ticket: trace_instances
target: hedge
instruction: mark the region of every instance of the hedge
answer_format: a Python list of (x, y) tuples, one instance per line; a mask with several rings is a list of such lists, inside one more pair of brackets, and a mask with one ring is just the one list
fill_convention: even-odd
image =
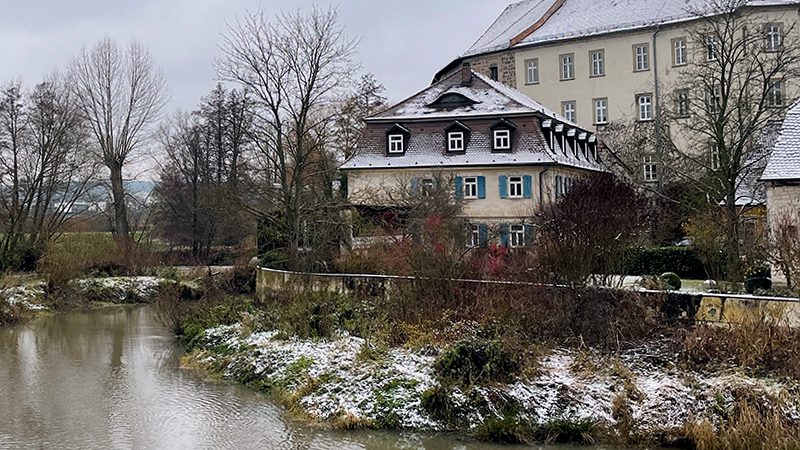
[(629, 249), (626, 254), (627, 275), (647, 275), (660, 274), (666, 272), (673, 272), (683, 279), (703, 279), (707, 278), (706, 272), (702, 263), (695, 253), (693, 248), (687, 247), (642, 247)]

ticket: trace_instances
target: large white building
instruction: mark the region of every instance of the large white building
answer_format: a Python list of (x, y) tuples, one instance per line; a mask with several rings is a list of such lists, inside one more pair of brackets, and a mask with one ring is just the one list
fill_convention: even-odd
[[(514, 88), (584, 128), (596, 128), (599, 137), (608, 124), (620, 121), (650, 122), (656, 119), (658, 112), (668, 113), (674, 125), (670, 130), (676, 145), (687, 147), (692, 146), (695, 154), (704, 155), (711, 170), (718, 162), (713, 145), (692, 137), (680, 127), (695, 119), (697, 111), (690, 108), (689, 94), (699, 86), (689, 85), (683, 74), (694, 65), (713, 60), (722, 41), (713, 35), (706, 36), (699, 43), (696, 29), (713, 9), (710, 5), (726, 0), (522, 0), (508, 6), (489, 28), (471, 47), (436, 74), (434, 82), (457, 70), (467, 61), (474, 70)], [(763, 36), (763, 52), (778, 52), (783, 44), (782, 38), (789, 34), (796, 35), (800, 2), (794, 0), (748, 0), (746, 12), (752, 25), (742, 31)], [(776, 79), (772, 82), (768, 102), (777, 108), (785, 108), (798, 90), (794, 79)], [(638, 158), (640, 181), (656, 182), (659, 176), (656, 156), (644, 154)]]

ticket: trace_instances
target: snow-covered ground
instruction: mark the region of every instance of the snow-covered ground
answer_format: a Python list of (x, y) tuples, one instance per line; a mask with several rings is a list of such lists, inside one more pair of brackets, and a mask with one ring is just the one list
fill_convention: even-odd
[[(467, 417), (468, 428), (475, 428), (491, 415), (499, 416), (502, 405), (512, 401), (523, 408), (519, 415), (535, 425), (558, 419), (577, 421), (585, 419), (614, 426), (614, 400), (624, 396), (637, 429), (648, 434), (677, 429), (687, 422), (707, 418), (716, 424), (715, 415), (733, 406), (734, 398), (730, 393), (742, 389), (766, 397), (781, 397), (783, 412), (790, 418), (800, 419), (800, 391), (796, 382), (751, 377), (733, 369), (707, 374), (684, 371), (668, 360), (670, 356), (644, 347), (621, 352), (618, 358), (559, 348), (540, 359), (534, 376), (519, 378), (511, 384), (491, 384), (472, 388), (472, 392), (464, 393), (457, 387), (449, 390), (449, 403)], [(281, 386), (287, 394), (299, 397), (299, 404), (313, 418), (325, 421), (348, 415), (369, 422), (384, 421), (388, 412), (395, 413), (398, 427), (439, 430), (451, 427), (434, 419), (421, 405), (422, 393), (438, 385), (433, 366), (436, 356), (404, 349), (392, 349), (376, 360), (359, 355), (368, 344), (361, 338), (345, 335), (333, 340), (310, 341), (284, 337), (276, 332), (246, 333), (239, 324), (207, 330), (199, 360), (224, 370), (226, 375), (235, 379), (262, 379), (266, 386)]]
[[(103, 297), (108, 299), (112, 302), (124, 302), (131, 298), (131, 293), (145, 301), (152, 300), (157, 292), (159, 285), (165, 281), (172, 282), (158, 277), (140, 276), (133, 277), (113, 277), (78, 279), (70, 281), (70, 285), (79, 293), (103, 293)], [(10, 304), (21, 304), (32, 310), (41, 310), (46, 309), (45, 292), (46, 283), (41, 280), (34, 280), (20, 279), (18, 284), (0, 290), (0, 295)]]

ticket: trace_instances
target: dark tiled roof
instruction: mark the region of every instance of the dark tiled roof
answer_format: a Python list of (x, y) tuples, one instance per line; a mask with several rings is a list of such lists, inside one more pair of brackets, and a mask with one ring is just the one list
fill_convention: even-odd
[(768, 163), (761, 178), (766, 181), (787, 180), (791, 179), (796, 180), (800, 179), (800, 102), (797, 102), (788, 112), (784, 120), (778, 140), (774, 147)]

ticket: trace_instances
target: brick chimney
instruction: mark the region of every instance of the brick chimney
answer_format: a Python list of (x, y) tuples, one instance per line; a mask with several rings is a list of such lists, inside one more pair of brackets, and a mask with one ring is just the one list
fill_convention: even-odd
[(462, 66), (461, 73), (461, 86), (467, 86), (471, 85), (472, 77), (472, 73), (471, 68), (469, 62), (464, 62)]

